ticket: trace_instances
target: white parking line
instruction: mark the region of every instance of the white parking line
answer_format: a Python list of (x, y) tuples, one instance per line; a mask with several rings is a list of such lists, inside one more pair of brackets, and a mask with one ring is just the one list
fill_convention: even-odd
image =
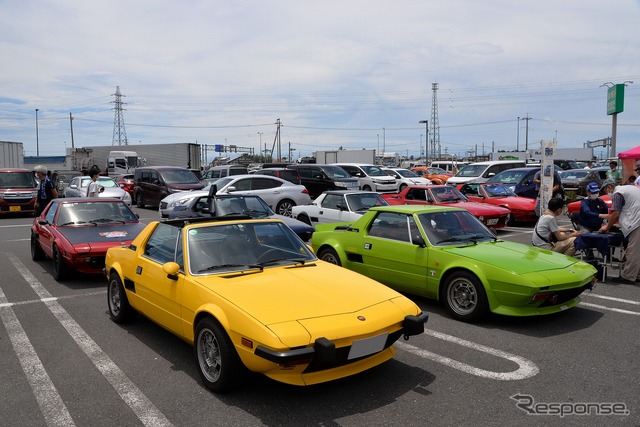
[(467, 347), (502, 358), (506, 359), (515, 363), (520, 367), (517, 370), (509, 372), (497, 372), (481, 369), (434, 353), (403, 342), (396, 342), (396, 346), (411, 353), (434, 361), (440, 363), (469, 374), (485, 378), (505, 381), (514, 380), (519, 380), (535, 376), (539, 373), (539, 368), (532, 362), (527, 359), (496, 349), (479, 344), (446, 334), (426, 329), (424, 333), (433, 337), (458, 344)]
[(11, 306), (8, 302), (4, 293), (0, 287), (0, 317), (7, 331), (10, 340), (27, 379), (45, 420), (49, 426), (76, 426), (69, 412), (37, 354)]
[[(13, 253), (9, 253), (8, 257), (23, 277), (71, 336), (105, 378), (133, 411), (145, 426), (172, 426), (172, 424), (135, 385), (82, 328), (66, 311), (59, 303)], [(46, 419), (47, 414), (43, 411)]]
[(640, 301), (636, 301), (607, 296), (594, 294), (590, 293), (586, 293), (581, 296), (585, 296), (597, 298), (624, 303), (635, 305), (640, 305)]
[(640, 316), (640, 312), (636, 312), (628, 310), (613, 308), (600, 305), (582, 302), (578, 305), (580, 306), (584, 306), (606, 310), (615, 312), (623, 314), (627, 314)]
[(16, 224), (12, 225), (0, 225), (0, 228), (7, 228), (24, 227), (30, 227), (33, 225), (31, 224)]

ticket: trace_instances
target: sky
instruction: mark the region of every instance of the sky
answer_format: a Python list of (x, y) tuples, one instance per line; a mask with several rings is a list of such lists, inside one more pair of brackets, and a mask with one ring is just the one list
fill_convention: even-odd
[[(0, 141), (23, 142), (26, 156), (64, 155), (66, 148), (118, 144), (115, 96), (118, 87), (124, 101), (122, 115), (127, 144), (192, 143), (241, 147), (256, 152), (275, 149), (279, 120), (280, 153), (293, 159), (311, 155), (315, 150), (368, 149), (414, 156), (432, 152), (436, 140), (441, 154), (486, 154), (494, 151), (539, 148), (542, 140), (556, 140), (558, 148), (577, 148), (612, 135), (612, 116), (606, 115), (607, 84), (626, 84), (624, 111), (617, 115), (617, 152), (640, 145), (640, 1), (542, 0), (536, 2), (451, 0), (347, 1), (110, 0), (93, 2), (65, 0), (0, 0)], [(426, 127), (422, 120), (429, 120), (429, 143), (425, 146)], [(594, 154), (606, 157), (607, 151), (598, 146)]]

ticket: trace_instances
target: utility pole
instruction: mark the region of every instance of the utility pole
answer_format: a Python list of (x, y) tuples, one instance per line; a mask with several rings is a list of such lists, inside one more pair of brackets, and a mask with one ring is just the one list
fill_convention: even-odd
[(71, 143), (72, 151), (74, 148), (74, 142), (73, 125), (73, 118), (71, 112), (70, 115), (70, 121), (71, 139)]
[(528, 116), (528, 112), (527, 115), (527, 116), (521, 119), (526, 121), (526, 126), (525, 130), (526, 134), (525, 141), (525, 151), (528, 151), (528, 122), (531, 118)]
[(516, 152), (519, 152), (519, 131), (520, 127), (519, 126), (520, 118), (518, 115), (517, 120), (517, 139)]

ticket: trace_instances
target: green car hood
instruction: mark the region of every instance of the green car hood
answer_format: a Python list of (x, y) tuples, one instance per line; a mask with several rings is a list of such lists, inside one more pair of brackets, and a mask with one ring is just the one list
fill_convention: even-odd
[(580, 261), (565, 255), (523, 244), (504, 241), (497, 241), (490, 243), (480, 243), (476, 245), (471, 244), (462, 246), (453, 246), (440, 248), (443, 252), (450, 253), (486, 264), (497, 266), (514, 272), (519, 275), (557, 269), (564, 269)]

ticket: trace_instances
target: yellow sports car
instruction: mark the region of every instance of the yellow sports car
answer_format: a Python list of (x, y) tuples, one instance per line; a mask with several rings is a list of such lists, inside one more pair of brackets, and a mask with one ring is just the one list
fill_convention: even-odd
[(194, 346), (195, 360), (205, 385), (213, 391), (223, 392), (240, 384), (247, 371), (262, 373), (275, 380), (296, 385), (309, 385), (348, 376), (373, 367), (393, 357), (395, 351), (392, 345), (399, 337), (421, 334), (428, 317), (412, 301), (389, 288), (359, 274), (319, 260), (294, 232), (279, 220), (253, 220), (235, 218), (172, 220), (150, 223), (129, 246), (109, 248), (104, 269), (108, 279), (108, 310), (113, 321), (123, 323), (139, 312)]

